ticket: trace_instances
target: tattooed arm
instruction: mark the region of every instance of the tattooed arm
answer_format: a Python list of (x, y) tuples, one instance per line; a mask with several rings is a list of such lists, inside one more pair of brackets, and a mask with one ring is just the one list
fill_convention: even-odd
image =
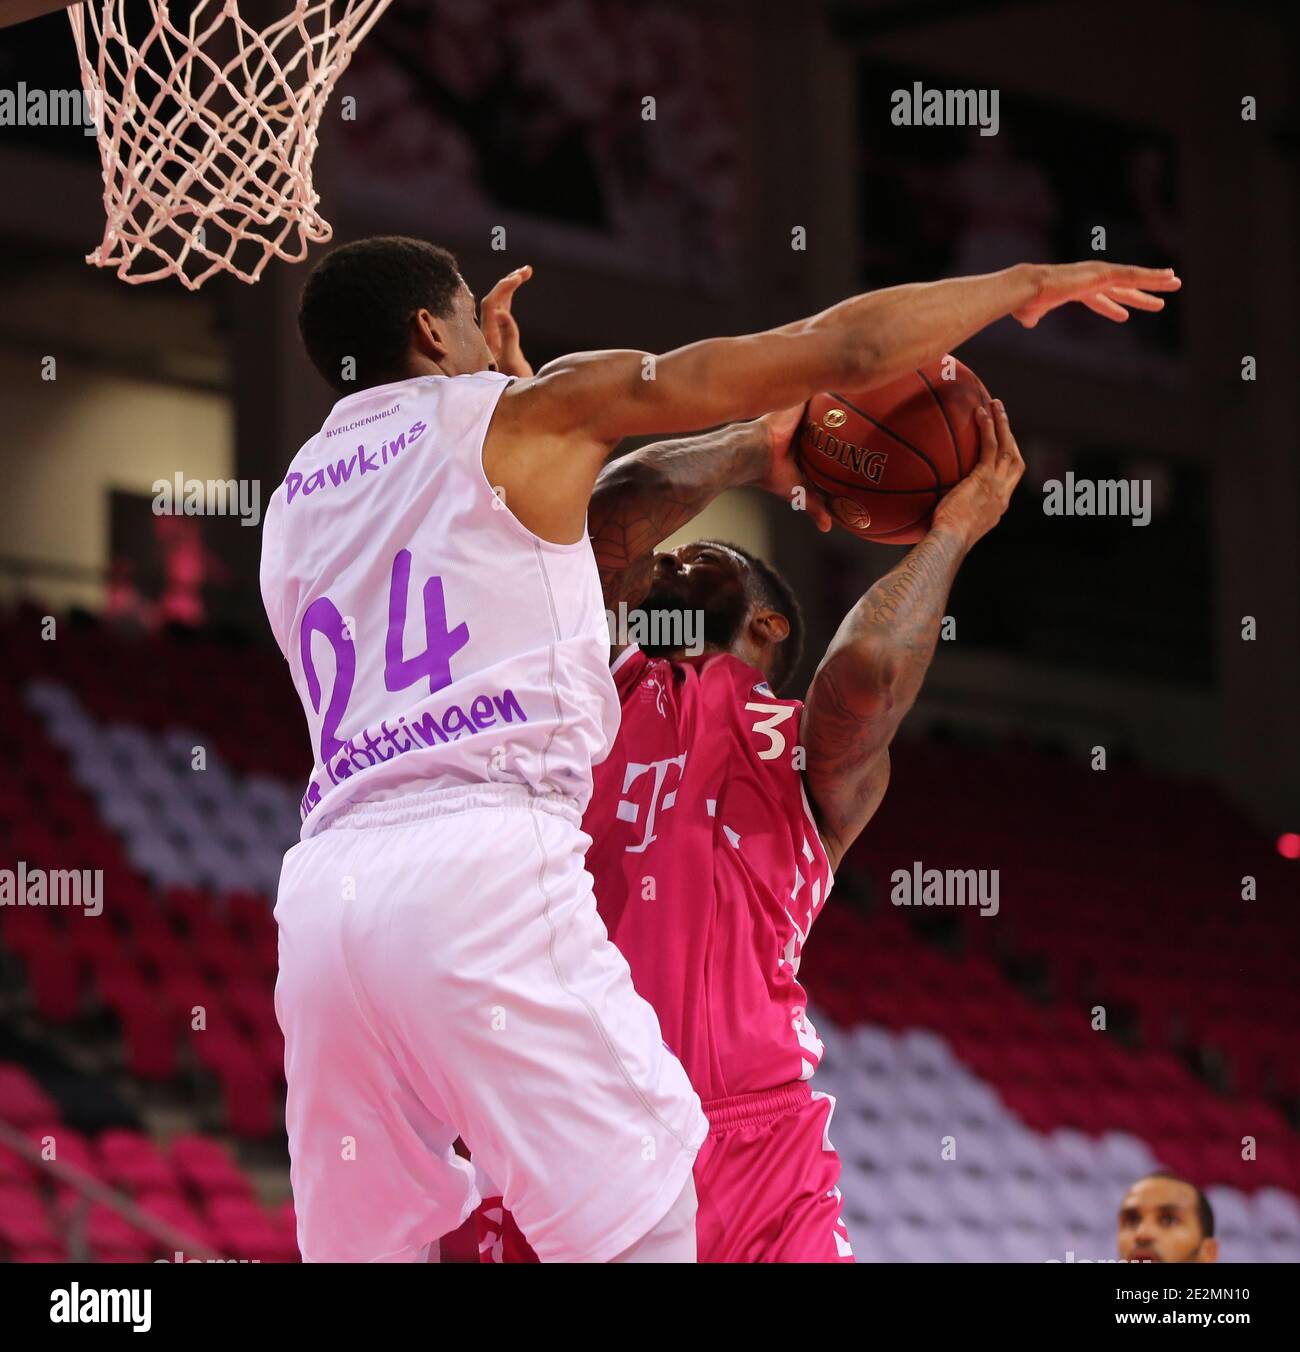
[(944, 497), (935, 512), (930, 531), (897, 566), (872, 586), (845, 618), (815, 674), (807, 696), (802, 733), (806, 755), (805, 778), (833, 868), (873, 815), (885, 794), (889, 773), (889, 746), (901, 722), (914, 703), (932, 659), (952, 582), (970, 547), (998, 522), (1025, 467), (1000, 401), (994, 401), (992, 416), (980, 409), (981, 457), (975, 470)]
[[(762, 488), (791, 501), (794, 490), (803, 484), (790, 444), (804, 407), (796, 406), (749, 422), (733, 424), (705, 434), (651, 444), (608, 463), (599, 475), (588, 509), (588, 527), (607, 607), (639, 602), (648, 591), (656, 547), (728, 489), (747, 485)], [(806, 510), (822, 531), (831, 528), (829, 513), (813, 490), (807, 490)]]

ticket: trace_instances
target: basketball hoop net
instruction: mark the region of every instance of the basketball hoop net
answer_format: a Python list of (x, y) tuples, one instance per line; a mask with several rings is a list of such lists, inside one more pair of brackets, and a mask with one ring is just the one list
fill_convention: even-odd
[(291, 12), (259, 29), (241, 17), (239, 0), (194, 0), (184, 31), (172, 24), (168, 0), (148, 0), (152, 26), (127, 33), (126, 0), (87, 0), (69, 11), (84, 84), (98, 127), (107, 222), (103, 240), (87, 262), (115, 270), (122, 280), (135, 284), (174, 276), (194, 291), (216, 272), (229, 271), (248, 284), (256, 281), (272, 255), (290, 263), (304, 260), (309, 244), (328, 242), (333, 229), (319, 213), (311, 175), (320, 119), (336, 80), (390, 0), (290, 0)]

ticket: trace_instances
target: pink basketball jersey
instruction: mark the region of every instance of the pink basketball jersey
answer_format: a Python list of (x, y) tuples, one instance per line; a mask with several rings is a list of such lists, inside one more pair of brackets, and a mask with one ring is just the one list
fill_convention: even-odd
[(636, 988), (657, 1010), (666, 1043), (679, 1057), (703, 1101), (766, 1089), (813, 1076), (823, 1047), (806, 1015), (806, 996), (797, 979), (802, 947), (832, 885), (832, 872), (804, 790), (798, 747), (802, 702), (774, 697), (761, 672), (729, 654), (675, 660), (653, 659), (632, 646), (613, 667), (622, 709), (622, 729), (608, 758), (599, 767), (583, 827), (594, 841), (587, 856), (598, 905), (611, 937), (628, 960)]

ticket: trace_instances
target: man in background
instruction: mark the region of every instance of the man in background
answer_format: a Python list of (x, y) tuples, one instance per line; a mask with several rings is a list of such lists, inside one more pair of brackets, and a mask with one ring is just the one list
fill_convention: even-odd
[(1215, 1225), (1213, 1210), (1203, 1192), (1192, 1183), (1171, 1173), (1157, 1172), (1140, 1179), (1131, 1186), (1121, 1204), (1118, 1219), (1118, 1254), (1126, 1262), (1176, 1263), (1212, 1263), (1218, 1260), (1218, 1242), (1214, 1234)]

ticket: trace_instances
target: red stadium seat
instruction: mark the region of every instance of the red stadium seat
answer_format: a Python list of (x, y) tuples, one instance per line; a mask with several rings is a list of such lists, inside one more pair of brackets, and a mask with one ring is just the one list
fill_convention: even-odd
[(14, 1250), (54, 1247), (59, 1244), (59, 1236), (43, 1195), (37, 1188), (2, 1187), (0, 1191), (0, 1244)]
[(104, 1132), (96, 1143), (102, 1176), (118, 1187), (134, 1193), (174, 1190), (178, 1182), (171, 1162), (151, 1137), (132, 1131), (117, 1129)]
[(165, 1191), (142, 1191), (136, 1200), (141, 1210), (168, 1224), (202, 1246), (220, 1253), (221, 1247), (215, 1236), (209, 1223), (190, 1202), (176, 1192)]
[(113, 1006), (121, 1027), (126, 1053), (127, 1068), (131, 1074), (148, 1081), (164, 1081), (176, 1074), (178, 1041), (176, 1022), (167, 1004), (142, 984), (118, 990)]
[(0, 1063), (0, 1120), (20, 1129), (29, 1129), (36, 1124), (56, 1119), (58, 1114), (54, 1102), (40, 1087), (32, 1076), (20, 1066)]
[(86, 1220), (86, 1238), (91, 1251), (97, 1261), (150, 1261), (156, 1246), (154, 1240), (111, 1208), (101, 1203), (91, 1203)]
[(195, 1134), (177, 1135), (170, 1143), (169, 1151), (176, 1173), (201, 1195), (209, 1197), (224, 1195), (251, 1196), (251, 1185), (222, 1145), (210, 1138)]
[(71, 948), (46, 944), (27, 955), (27, 976), (38, 1014), (44, 1020), (52, 1024), (65, 1024), (75, 1019), (81, 1010), (82, 994), (81, 965)]

